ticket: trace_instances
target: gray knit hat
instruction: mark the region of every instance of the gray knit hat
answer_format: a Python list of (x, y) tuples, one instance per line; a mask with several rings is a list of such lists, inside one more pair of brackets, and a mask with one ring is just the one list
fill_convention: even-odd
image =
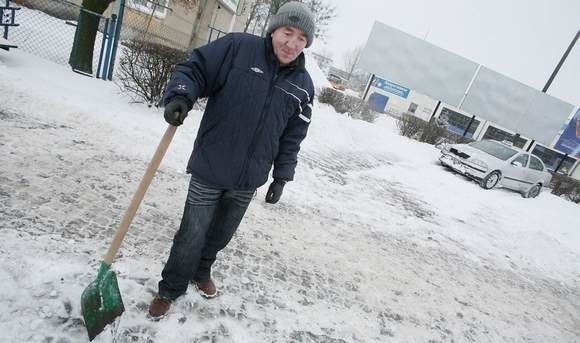
[(279, 27), (286, 26), (296, 27), (304, 32), (307, 38), (307, 43), (306, 47), (309, 47), (312, 43), (316, 29), (314, 20), (314, 16), (308, 7), (302, 3), (296, 1), (292, 1), (286, 3), (280, 7), (276, 15), (271, 18), (268, 28), (267, 33), (269, 35)]

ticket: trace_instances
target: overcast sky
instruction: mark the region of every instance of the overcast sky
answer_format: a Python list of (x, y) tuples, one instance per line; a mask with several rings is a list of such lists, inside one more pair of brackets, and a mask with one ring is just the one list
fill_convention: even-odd
[[(312, 48), (315, 52), (332, 51), (335, 66), (341, 67), (344, 54), (358, 44), (364, 45), (375, 20), (379, 21), (481, 64), (535, 88), (541, 90), (576, 33), (580, 28), (580, 0), (388, 0), (331, 0), (337, 10), (337, 16), (328, 27), (326, 45), (317, 40)], [(580, 105), (580, 39), (547, 92), (574, 105)]]

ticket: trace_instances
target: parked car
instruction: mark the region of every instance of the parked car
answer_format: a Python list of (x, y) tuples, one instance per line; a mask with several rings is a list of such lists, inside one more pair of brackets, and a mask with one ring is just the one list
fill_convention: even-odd
[(443, 145), (441, 149), (441, 155), (439, 159), (441, 164), (478, 181), (481, 187), (485, 189), (492, 189), (498, 185), (521, 192), (522, 196), (528, 198), (534, 198), (539, 195), (543, 186), (547, 186), (552, 178), (541, 160), (537, 156), (518, 148), (509, 143), (490, 140), (483, 140), (465, 144)]
[(345, 89), (346, 80), (334, 74), (329, 74), (327, 78), (333, 88), (342, 91), (346, 90)]

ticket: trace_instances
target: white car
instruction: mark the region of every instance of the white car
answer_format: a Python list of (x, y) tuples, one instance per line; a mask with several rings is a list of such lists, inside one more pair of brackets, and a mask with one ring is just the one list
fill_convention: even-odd
[(528, 198), (533, 198), (538, 196), (543, 186), (547, 186), (551, 179), (551, 175), (546, 169), (544, 164), (537, 156), (516, 147), (508, 143), (491, 140), (483, 140), (465, 144), (444, 145), (441, 149), (441, 155), (439, 159), (442, 165), (446, 166), (460, 173), (478, 181), (481, 187), (485, 189), (491, 189), (498, 185), (521, 192), (522, 196)]

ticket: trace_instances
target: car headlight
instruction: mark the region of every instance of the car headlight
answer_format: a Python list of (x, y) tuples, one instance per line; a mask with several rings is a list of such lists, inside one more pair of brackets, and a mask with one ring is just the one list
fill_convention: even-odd
[(477, 159), (470, 159), (469, 162), (475, 165), (480, 167), (486, 171), (488, 170), (488, 165), (484, 161)]

